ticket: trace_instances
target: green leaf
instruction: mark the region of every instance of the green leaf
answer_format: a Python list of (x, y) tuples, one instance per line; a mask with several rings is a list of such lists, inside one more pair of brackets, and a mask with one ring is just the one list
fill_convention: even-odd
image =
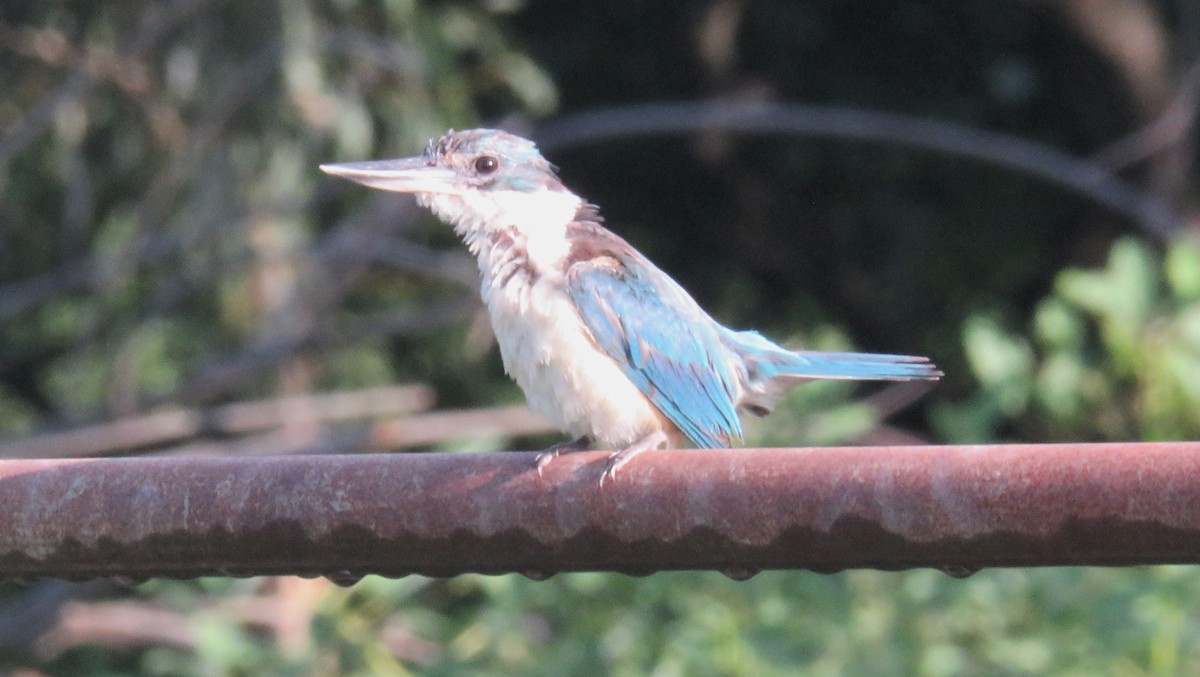
[(1111, 300), (1109, 279), (1102, 273), (1073, 269), (1069, 269), (1059, 274), (1055, 282), (1055, 291), (1059, 297), (1094, 316), (1102, 316), (1108, 313)]
[(1111, 250), (1107, 267), (1103, 272), (1072, 270), (1062, 272), (1056, 280), (1056, 291), (1065, 300), (1094, 316), (1102, 328), (1106, 348), (1119, 368), (1126, 373), (1134, 373), (1140, 365), (1139, 336), (1152, 316), (1160, 289), (1159, 269), (1149, 245), (1128, 237), (1117, 242)]
[(973, 372), (984, 386), (991, 389), (1005, 391), (1002, 396), (1006, 403), (1005, 409), (1017, 409), (1022, 404), (1033, 371), (1033, 355), (1028, 343), (1024, 338), (1006, 333), (994, 320), (980, 316), (970, 317), (964, 327), (963, 340), (964, 350)]
[(1084, 403), (1081, 387), (1086, 375), (1086, 368), (1077, 354), (1059, 353), (1048, 358), (1039, 372), (1037, 382), (1037, 393), (1038, 401), (1053, 418), (1069, 421), (1073, 420), (1083, 415)]
[(1136, 334), (1145, 323), (1159, 294), (1159, 271), (1154, 255), (1145, 243), (1132, 239), (1123, 239), (1115, 244), (1110, 255), (1107, 272), (1112, 285), (1109, 290), (1111, 315), (1113, 320), (1121, 324), (1121, 329), (1130, 334)]
[(1054, 349), (1076, 351), (1080, 350), (1086, 338), (1086, 328), (1082, 317), (1061, 299), (1051, 297), (1039, 304), (1034, 319), (1035, 334), (1042, 343)]
[(1200, 247), (1194, 242), (1179, 241), (1174, 243), (1169, 249), (1166, 256), (1165, 265), (1167, 280), (1172, 291), (1177, 298), (1184, 301), (1192, 301), (1200, 299)]

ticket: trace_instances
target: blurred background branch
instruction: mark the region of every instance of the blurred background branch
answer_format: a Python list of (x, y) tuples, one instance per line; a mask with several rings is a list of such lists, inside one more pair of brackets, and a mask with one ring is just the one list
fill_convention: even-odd
[[(966, 159), (980, 160), (1061, 185), (1131, 218), (1151, 234), (1167, 240), (1183, 225), (1171, 207), (1151, 195), (1116, 178), (1104, 164), (1080, 160), (1041, 144), (1029, 143), (1015, 137), (1000, 135), (944, 122), (852, 108), (800, 106), (763, 101), (648, 103), (619, 109), (590, 111), (554, 120), (539, 131), (538, 138), (544, 148), (603, 143), (624, 138), (701, 132), (838, 137), (855, 142), (891, 142)], [(1188, 100), (1185, 114), (1194, 117), (1195, 109)], [(1103, 161), (1109, 151), (1102, 151), (1097, 160)]]

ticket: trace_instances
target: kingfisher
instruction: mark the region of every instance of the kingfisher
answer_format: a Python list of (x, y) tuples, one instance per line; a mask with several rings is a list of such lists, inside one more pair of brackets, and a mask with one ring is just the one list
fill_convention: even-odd
[(476, 258), (481, 277), (480, 294), (489, 314), (505, 370), (525, 393), (529, 406), (573, 439), (544, 450), (535, 461), (538, 473), (560, 453), (587, 449), (594, 444), (612, 450), (600, 479), (601, 486), (638, 454), (663, 447), (728, 448), (744, 436), (740, 413), (765, 417), (792, 386), (813, 379), (889, 380), (936, 380), (943, 374), (924, 356), (787, 350), (754, 331), (731, 330), (716, 321), (677, 283), (621, 237), (605, 227), (597, 207), (568, 189), (532, 141), (497, 129), (474, 129), (450, 132), (429, 142), (423, 155), (411, 158), (321, 165), (323, 171), (376, 189), (415, 194), (417, 202), (450, 225)]

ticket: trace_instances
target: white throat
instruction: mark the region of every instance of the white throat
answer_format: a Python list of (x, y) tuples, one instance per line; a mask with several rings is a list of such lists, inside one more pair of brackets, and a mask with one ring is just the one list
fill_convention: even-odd
[(485, 279), (493, 274), (500, 260), (508, 257), (494, 249), (511, 247), (521, 250), (526, 260), (539, 275), (559, 270), (569, 250), (565, 230), (584, 202), (570, 191), (543, 189), (532, 192), (510, 190), (496, 191), (468, 191), (462, 194), (420, 194), (418, 201), (429, 208), (441, 219), (451, 224), (476, 257)]

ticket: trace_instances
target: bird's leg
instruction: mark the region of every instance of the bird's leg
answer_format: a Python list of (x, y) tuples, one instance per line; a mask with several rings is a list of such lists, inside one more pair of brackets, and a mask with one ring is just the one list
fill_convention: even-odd
[(540, 476), (544, 467), (556, 458), (561, 454), (587, 450), (592, 443), (592, 439), (588, 436), (584, 435), (574, 440), (559, 443), (551, 446), (538, 454), (535, 467), (538, 474)]
[(665, 445), (670, 441), (667, 435), (660, 430), (654, 430), (623, 449), (616, 451), (610, 455), (605, 469), (600, 478), (600, 486), (602, 487), (606, 480), (614, 480), (618, 469), (625, 465), (637, 455), (645, 451), (655, 449)]

